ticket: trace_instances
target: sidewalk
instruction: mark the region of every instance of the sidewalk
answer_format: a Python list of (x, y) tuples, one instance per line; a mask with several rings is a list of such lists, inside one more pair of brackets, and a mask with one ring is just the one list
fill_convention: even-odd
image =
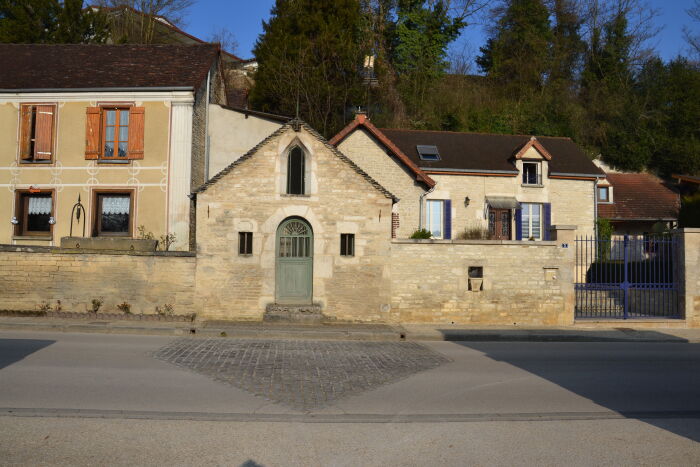
[(260, 338), (279, 339), (356, 340), (371, 341), (481, 341), (510, 342), (685, 342), (700, 343), (700, 329), (669, 328), (631, 329), (632, 322), (620, 321), (618, 326), (607, 328), (587, 328), (582, 325), (552, 328), (536, 328), (419, 324), (394, 325), (376, 324), (339, 324), (307, 325), (271, 323), (214, 321), (189, 323), (179, 322), (141, 322), (100, 319), (80, 319), (32, 317), (0, 317), (0, 330), (125, 334), (262, 339)]

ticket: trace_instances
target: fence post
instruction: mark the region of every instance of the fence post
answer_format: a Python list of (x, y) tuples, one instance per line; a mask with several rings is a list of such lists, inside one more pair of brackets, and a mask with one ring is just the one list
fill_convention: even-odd
[(629, 279), (628, 274), (629, 252), (629, 236), (624, 234), (623, 253), (623, 280), (621, 286), (623, 290), (623, 319), (628, 319), (629, 297)]
[(559, 281), (561, 285), (561, 291), (564, 298), (564, 306), (559, 324), (564, 325), (569, 325), (574, 323), (575, 311), (575, 291), (574, 287), (575, 277), (576, 235), (577, 225), (554, 225), (550, 227), (550, 238), (557, 243), (557, 247), (559, 251), (561, 263), (559, 271)]
[(679, 273), (680, 271), (680, 306), (683, 318), (684, 318), (688, 327), (700, 327), (700, 228), (684, 228), (677, 231), (680, 238)]

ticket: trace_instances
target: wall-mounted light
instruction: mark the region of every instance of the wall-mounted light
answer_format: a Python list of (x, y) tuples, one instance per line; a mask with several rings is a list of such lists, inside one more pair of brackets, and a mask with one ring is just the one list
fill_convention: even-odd
[(20, 224), (19, 223), (18, 218), (13, 216), (11, 219), (11, 223), (14, 225)]
[(470, 203), (470, 199), (467, 195), (467, 197), (465, 197), (464, 202), (464, 206), (467, 207), (468, 207)]
[(55, 218), (54, 217), (50, 217), (48, 222), (50, 225), (54, 225), (56, 222)]

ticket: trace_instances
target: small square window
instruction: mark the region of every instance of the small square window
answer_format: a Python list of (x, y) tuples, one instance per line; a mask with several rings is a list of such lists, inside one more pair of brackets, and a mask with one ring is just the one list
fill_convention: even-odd
[(16, 205), (16, 212), (15, 217), (17, 222), (15, 232), (17, 235), (26, 236), (51, 236), (53, 217), (53, 201), (52, 192), (44, 192), (39, 193), (19, 192)]
[(609, 202), (609, 188), (607, 187), (598, 187), (598, 201), (601, 202)]
[(541, 176), (541, 167), (540, 163), (536, 162), (523, 162), (523, 168), (522, 173), (523, 179), (522, 183), (525, 185), (542, 185)]
[(355, 234), (341, 234), (340, 240), (341, 240), (340, 248), (340, 252), (341, 256), (354, 256), (354, 246)]
[(253, 232), (239, 232), (239, 255), (252, 255), (253, 247)]

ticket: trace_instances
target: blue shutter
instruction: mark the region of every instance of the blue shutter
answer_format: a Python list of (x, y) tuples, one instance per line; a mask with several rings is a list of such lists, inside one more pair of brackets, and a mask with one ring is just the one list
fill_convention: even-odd
[(522, 209), (520, 208), (515, 210), (515, 216), (516, 240), (522, 240)]
[(444, 200), (444, 234), (443, 239), (451, 239), (452, 222), (451, 215), (451, 200)]
[(551, 224), (551, 203), (543, 203), (543, 215), (544, 219), (543, 226), (544, 230), (543, 239), (546, 240), (551, 240), (551, 234), (550, 230)]

